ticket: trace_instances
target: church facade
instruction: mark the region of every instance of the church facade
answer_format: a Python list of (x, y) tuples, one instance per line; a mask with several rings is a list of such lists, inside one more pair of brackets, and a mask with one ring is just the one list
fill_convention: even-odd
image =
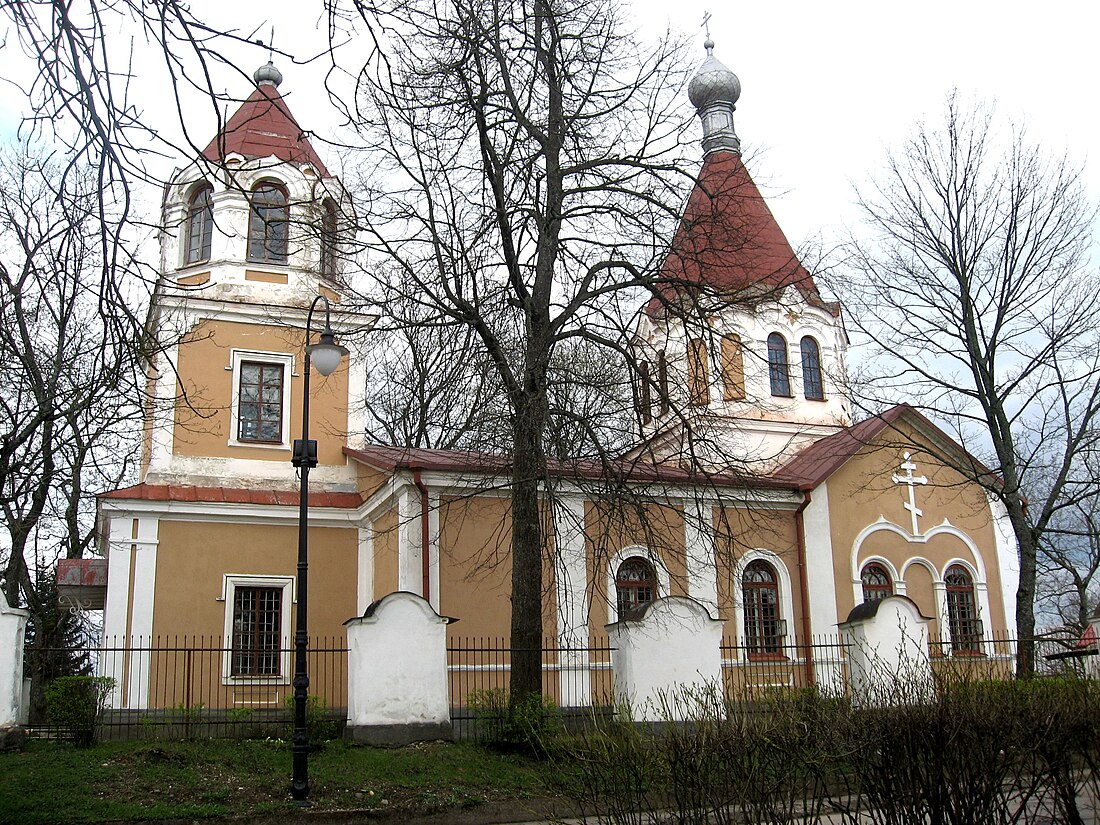
[[(297, 604), (298, 483), (290, 455), (301, 421), (307, 311), (318, 294), (330, 303), (332, 328), (351, 351), (331, 376), (312, 375), (310, 428), (318, 444), (318, 465), (310, 475), (309, 634), (339, 639), (346, 620), (363, 615), (372, 602), (396, 590), (419, 594), (467, 636), (506, 636), (510, 612), (509, 508), (499, 486), (509, 469), (505, 458), (370, 444), (363, 440), (363, 394), (370, 366), (355, 348), (375, 318), (346, 308), (339, 251), (349, 197), (314, 150), (278, 90), (280, 75), (270, 63), (256, 72), (256, 89), (196, 161), (177, 171), (165, 191), (160, 279), (151, 323), (165, 346), (149, 370), (150, 395), (140, 483), (100, 497), (101, 547), (107, 561), (103, 669), (120, 679), (113, 702), (120, 707), (150, 707), (157, 681), (183, 679), (150, 657), (126, 657), (119, 640), (148, 646), (180, 636), (225, 640), (217, 676), (228, 706), (281, 705), (290, 689), (292, 635)], [(628, 456), (631, 483), (647, 489), (645, 501), (626, 511), (564, 474), (544, 503), (548, 540), (543, 611), (545, 632), (563, 649), (580, 649), (634, 607), (664, 596), (687, 596), (705, 606), (746, 659), (809, 656), (796, 645), (831, 634), (857, 604), (893, 593), (907, 595), (931, 621), (945, 656), (984, 656), (994, 635), (1014, 632), (1016, 547), (1001, 506), (942, 460), (964, 450), (920, 414), (905, 405), (856, 423), (843, 393), (847, 342), (840, 305), (823, 300), (784, 236), (742, 161), (732, 115), (741, 87), (709, 50), (689, 90), (704, 127), (703, 164), (665, 266), (671, 278), (703, 280), (736, 297), (691, 326), (657, 298), (639, 316), (632, 346), (638, 354), (640, 443)]]

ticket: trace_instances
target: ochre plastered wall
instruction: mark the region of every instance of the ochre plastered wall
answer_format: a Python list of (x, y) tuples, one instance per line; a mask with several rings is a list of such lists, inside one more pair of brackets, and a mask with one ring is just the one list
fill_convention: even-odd
[[(290, 402), (290, 439), (295, 438), (301, 430), (304, 331), (299, 328), (220, 321), (203, 321), (189, 331), (179, 345), (178, 370), (183, 386), (183, 397), (177, 402), (173, 438), (173, 451), (181, 456), (237, 458), (288, 462), (290, 458), (290, 449), (230, 445), (233, 374), (230, 369), (232, 348), (293, 355), (294, 365), (289, 394), (284, 393), (284, 403)], [(315, 371), (311, 377), (310, 437), (318, 441), (319, 463), (341, 465), (347, 463), (341, 449), (346, 442), (348, 426), (348, 363), (346, 358), (334, 374), (326, 378)]]
[[(736, 572), (737, 563), (748, 551), (762, 550), (774, 553), (785, 567), (791, 583), (790, 596), (795, 625), (788, 628), (789, 638), (802, 638), (802, 624), (801, 576), (798, 564), (796, 520), (793, 511), (779, 510), (720, 508), (715, 513), (715, 550), (716, 554), (719, 618), (724, 620), (723, 636), (740, 639), (744, 629), (737, 626), (735, 606), (740, 597), (741, 584)], [(781, 591), (780, 598), (785, 600), (788, 596)]]
[(610, 599), (607, 582), (612, 560), (627, 547), (642, 547), (661, 560), (669, 575), (669, 593), (660, 592), (659, 596), (686, 596), (688, 592), (683, 511), (679, 507), (650, 503), (646, 504), (591, 502), (585, 504), (586, 555), (591, 594), (589, 616), (590, 632), (602, 635), (609, 620)]
[(396, 509), (392, 509), (375, 520), (373, 525), (374, 589), (372, 600), (376, 600), (399, 589), (398, 558), (398, 538), (397, 531), (398, 519)]
[[(923, 513), (918, 522), (921, 534), (943, 523), (945, 519), (968, 536), (977, 547), (984, 564), (991, 616), (983, 616), (987, 632), (1004, 631), (1005, 623), (993, 523), (985, 491), (929, 455), (914, 449), (902, 431), (876, 446), (869, 445), (838, 470), (828, 481), (829, 509), (838, 614), (843, 619), (854, 606), (852, 551), (858, 534), (881, 517), (911, 532), (912, 516), (904, 506), (909, 500), (908, 485), (894, 483), (891, 476), (904, 473), (900, 468), (907, 450), (917, 466), (914, 475), (927, 477), (929, 483), (915, 486), (916, 505)], [(858, 553), (857, 573), (867, 558), (880, 555), (891, 561), (900, 574), (907, 560), (920, 556), (933, 564), (941, 577), (947, 561), (958, 557), (973, 563), (972, 555), (960, 538), (941, 534), (926, 542), (911, 542), (893, 532), (877, 531), (863, 542)], [(924, 614), (935, 618), (936, 606), (931, 590), (931, 579), (921, 571), (906, 577), (909, 593)]]
[[(223, 635), (226, 605), (221, 599), (224, 574), (296, 576), (298, 526), (221, 523), (161, 520), (159, 527), (153, 633), (219, 636)], [(356, 529), (311, 527), (309, 531), (309, 629), (310, 635), (343, 636), (343, 622), (356, 614), (356, 577), (349, 572), (356, 568), (358, 537)]]

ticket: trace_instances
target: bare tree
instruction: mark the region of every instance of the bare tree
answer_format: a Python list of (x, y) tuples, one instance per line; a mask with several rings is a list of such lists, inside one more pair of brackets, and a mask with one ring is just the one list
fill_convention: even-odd
[[(5, 379), (0, 390), (0, 509), (6, 534), (2, 552), (5, 595), (10, 603), (28, 607), (35, 648), (57, 646), (72, 635), (72, 620), (57, 609), (51, 574), (44, 585), (39, 573), (60, 558), (81, 558), (94, 539), (94, 494), (117, 485), (136, 462), (139, 440), (126, 434), (140, 418), (139, 367), (128, 341), (111, 337), (98, 320), (97, 276), (99, 268), (97, 181), (93, 174), (63, 173), (57, 160), (5, 156), (0, 166), (0, 353)], [(37, 695), (44, 675), (35, 664), (44, 660), (31, 654), (30, 676)]]
[[(870, 190), (858, 193), (869, 232), (850, 246), (857, 278), (835, 285), (847, 301), (850, 322), (870, 341), (865, 401), (908, 400), (945, 425), (984, 462), (956, 467), (1004, 504), (1019, 548), (1020, 572), (1016, 617), (1018, 632), (1025, 641), (1033, 635), (1037, 553), (1057, 512), (1095, 497), (1100, 481), (1089, 470), (1098, 447), (1097, 415), (1100, 410), (1100, 283), (1088, 260), (1095, 209), (1085, 196), (1078, 169), (1063, 157), (1050, 157), (1026, 141), (1023, 131), (998, 129), (990, 110), (963, 111), (951, 97), (942, 128), (922, 127), (889, 162)], [(1023, 643), (1016, 664), (1021, 675), (1032, 672), (1033, 646)]]
[(1051, 521), (1040, 545), (1037, 560), (1037, 604), (1047, 616), (1054, 618), (1060, 626), (1073, 628), (1081, 633), (1087, 626), (1096, 602), (1094, 587), (1100, 567), (1100, 502), (1094, 497), (1075, 503), (1072, 507), (1061, 510)]
[(361, 19), (376, 35), (381, 57), (363, 72), (357, 125), (369, 145), (374, 172), (364, 229), (371, 251), (423, 308), (422, 317), (437, 325), (457, 325), (470, 331), (492, 365), (507, 414), (507, 443), (496, 445), (511, 456), (512, 659), (511, 694), (514, 702), (541, 691), (544, 524), (539, 500), (547, 475), (550, 433), (570, 432), (590, 442), (580, 454), (608, 456), (606, 449), (561, 392), (577, 363), (564, 350), (586, 344), (626, 355), (627, 328), (634, 311), (648, 296), (654, 271), (690, 178), (679, 169), (680, 137), (688, 114), (671, 103), (685, 78), (678, 52), (670, 42), (647, 47), (631, 38), (610, 4), (539, 0), (507, 6), (463, 0), (442, 5), (415, 1), (382, 4)]

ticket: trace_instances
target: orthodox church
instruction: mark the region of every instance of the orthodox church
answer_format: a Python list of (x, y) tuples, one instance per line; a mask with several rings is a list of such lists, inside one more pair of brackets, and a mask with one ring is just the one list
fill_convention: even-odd
[[(326, 325), (351, 350), (330, 375), (313, 374), (309, 422), (317, 450), (309, 497), (310, 635), (342, 638), (345, 622), (388, 593), (404, 590), (423, 596), (440, 615), (456, 617), (465, 636), (506, 636), (510, 624), (508, 500), (484, 484), (507, 467), (507, 459), (365, 443), (362, 399), (370, 366), (355, 348), (375, 318), (347, 308), (341, 253), (349, 196), (318, 155), (279, 91), (282, 76), (270, 63), (255, 72), (255, 89), (197, 159), (175, 172), (164, 192), (159, 283), (150, 324), (164, 345), (149, 371), (150, 396), (139, 484), (100, 497), (101, 548), (107, 562), (103, 636), (112, 642), (188, 636), (225, 639), (219, 678), (234, 705), (280, 704), (290, 688), (292, 631), (297, 604), (298, 479), (291, 459), (306, 389), (304, 345), (317, 339), (310, 315), (323, 295)], [(658, 296), (640, 312), (632, 346), (638, 354), (640, 443), (628, 456), (651, 501), (640, 515), (609, 520), (604, 501), (564, 481), (546, 503), (548, 537), (544, 625), (562, 648), (581, 648), (632, 607), (667, 595), (688, 596), (706, 607), (744, 658), (803, 658), (795, 644), (834, 633), (856, 605), (894, 593), (909, 596), (945, 642), (943, 655), (981, 655), (993, 634), (1013, 632), (1017, 553), (1002, 507), (935, 456), (962, 455), (964, 449), (913, 409), (903, 406), (855, 423), (844, 395), (847, 339), (840, 305), (823, 299), (786, 239), (742, 160), (733, 117), (741, 86), (706, 43), (707, 54), (688, 90), (703, 125), (702, 164), (664, 266), (670, 279), (703, 282), (732, 297), (690, 326)], [(108, 652), (105, 668), (122, 675), (115, 700), (121, 707), (150, 707), (158, 660)]]

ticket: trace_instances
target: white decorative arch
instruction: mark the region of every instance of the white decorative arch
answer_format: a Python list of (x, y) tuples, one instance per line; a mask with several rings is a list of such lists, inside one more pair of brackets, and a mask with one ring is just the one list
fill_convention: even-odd
[[(788, 633), (791, 637), (795, 637), (792, 578), (785, 564), (777, 554), (765, 548), (756, 548), (747, 551), (738, 558), (734, 566), (733, 593), (735, 620), (738, 641), (743, 639), (745, 626), (744, 607), (742, 591), (742, 579), (745, 567), (753, 561), (760, 560), (769, 564), (777, 572), (779, 591), (779, 608), (780, 616), (786, 623)], [(745, 646), (738, 644), (738, 660), (743, 661), (746, 656)]]
[[(947, 535), (959, 539), (970, 553), (970, 559), (959, 559), (972, 573), (976, 593), (980, 593), (979, 607), (985, 617), (989, 615), (987, 586), (985, 565), (977, 546), (968, 535), (945, 519), (942, 523), (919, 535), (914, 535), (903, 527), (880, 516), (879, 520), (869, 525), (859, 532), (853, 542), (850, 559), (854, 604), (862, 603), (862, 588), (861, 573), (863, 565), (872, 560), (890, 564), (887, 560), (878, 555), (859, 558), (864, 541), (879, 532), (891, 532), (910, 544), (925, 545), (936, 536)], [(896, 592), (900, 595), (907, 595), (906, 572), (912, 563), (919, 562), (925, 565), (932, 574), (938, 616), (945, 616), (946, 603), (943, 585), (943, 571), (936, 568), (927, 558), (914, 554), (901, 565), (901, 574), (895, 581)], [(894, 566), (890, 565), (889, 570), (894, 571)]]
[(620, 565), (629, 558), (636, 557), (643, 558), (653, 565), (657, 577), (658, 591), (655, 597), (660, 598), (671, 595), (670, 575), (662, 558), (655, 552), (645, 547), (638, 545), (631, 545), (621, 549), (610, 558), (606, 571), (606, 598), (608, 609), (608, 623), (614, 623), (619, 620), (616, 593), (616, 574)]

